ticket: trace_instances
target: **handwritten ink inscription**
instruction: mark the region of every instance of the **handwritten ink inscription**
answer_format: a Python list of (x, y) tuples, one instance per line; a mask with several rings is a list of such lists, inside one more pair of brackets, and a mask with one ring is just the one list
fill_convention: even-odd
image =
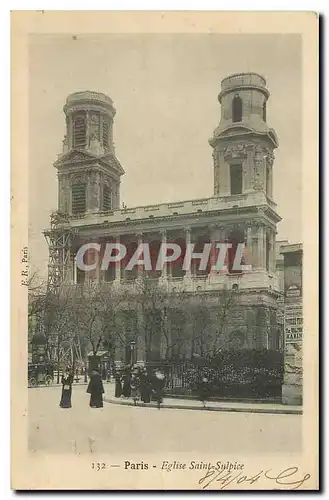
[[(245, 466), (242, 462), (223, 462), (219, 461), (214, 464), (210, 462), (196, 461), (187, 462), (171, 461), (163, 460), (159, 470), (171, 473), (176, 473), (189, 470), (203, 470), (203, 476), (198, 480), (198, 484), (202, 489), (225, 490), (223, 489), (237, 490), (241, 489), (254, 490), (260, 489), (279, 490), (296, 490), (301, 488), (312, 476), (308, 473), (302, 473), (297, 466), (288, 467), (281, 470), (269, 469), (262, 469), (255, 473), (246, 473)], [(94, 462), (90, 465), (94, 471), (109, 470), (113, 468), (121, 468), (127, 471), (132, 470), (147, 471), (158, 467), (157, 465), (140, 462), (125, 461), (123, 464), (109, 464), (102, 462)]]
[(234, 488), (238, 489), (241, 484), (252, 486), (254, 483), (263, 481), (264, 479), (271, 482), (270, 489), (279, 490), (295, 490), (299, 488), (310, 478), (310, 474), (301, 474), (298, 467), (290, 467), (277, 472), (271, 469), (267, 470), (261, 470), (255, 474), (248, 475), (241, 471), (238, 473), (232, 473), (217, 467), (214, 467), (207, 470), (206, 474), (197, 483), (202, 486), (202, 489), (208, 489), (211, 484), (213, 488), (222, 490), (226, 488), (230, 485)]

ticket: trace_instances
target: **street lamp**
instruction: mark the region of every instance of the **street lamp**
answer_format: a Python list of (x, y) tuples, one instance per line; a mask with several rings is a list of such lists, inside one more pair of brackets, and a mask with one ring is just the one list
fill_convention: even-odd
[(133, 366), (134, 356), (134, 352), (136, 344), (137, 343), (133, 340), (131, 341), (130, 342), (130, 361), (131, 367)]

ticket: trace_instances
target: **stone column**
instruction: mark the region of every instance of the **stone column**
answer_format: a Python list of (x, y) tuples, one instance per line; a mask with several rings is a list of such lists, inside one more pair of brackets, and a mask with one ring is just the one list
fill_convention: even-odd
[[(211, 267), (216, 265), (218, 259), (219, 253), (223, 251), (216, 247), (216, 243), (226, 243), (225, 238), (225, 227), (213, 223), (210, 227), (211, 231), (210, 236), (211, 243), (212, 245), (211, 249), (210, 256)], [(210, 275), (215, 276), (223, 273), (223, 270), (210, 269)], [(224, 263), (227, 265), (227, 262)]]
[[(116, 263), (115, 261), (115, 281), (119, 283), (121, 280), (121, 261), (117, 261)], [(120, 236), (117, 236), (115, 239), (115, 243), (118, 244), (120, 244)]]
[[(138, 244), (138, 248), (143, 242), (143, 233), (141, 232), (137, 233), (136, 234), (136, 235), (138, 239), (137, 244)], [(137, 269), (137, 277), (139, 277), (143, 276), (144, 271), (144, 267), (140, 266), (138, 266)], [(145, 273), (146, 275), (146, 272)]]
[(214, 148), (212, 156), (213, 156), (214, 166), (214, 194), (215, 196), (219, 196), (220, 192), (220, 166), (219, 157), (220, 153), (218, 149)]
[(100, 141), (100, 145), (101, 143), (102, 148), (104, 148), (103, 139), (103, 120), (104, 118), (102, 113), (100, 113), (99, 124), (99, 129), (100, 133), (99, 135)]
[[(188, 227), (183, 230), (185, 230), (186, 248), (191, 244), (191, 229), (192, 228)], [(191, 266), (190, 264), (186, 272), (185, 277), (187, 278), (191, 278)]]
[(109, 150), (114, 152), (113, 149), (113, 119), (110, 119), (109, 126)]
[(245, 187), (244, 192), (249, 192), (253, 190), (253, 162), (254, 148), (253, 144), (247, 144), (246, 147), (246, 152), (247, 156), (246, 163), (246, 165)]
[[(89, 250), (85, 252), (84, 262), (88, 265), (89, 265), (93, 264), (94, 260), (94, 255), (93, 250)], [(88, 271), (84, 271), (85, 275), (85, 283), (93, 281), (95, 279), (95, 275), (96, 271), (94, 270), (90, 270)]]
[[(160, 232), (161, 236), (161, 243), (162, 245), (166, 245), (167, 241), (167, 234), (166, 230), (163, 230)], [(163, 279), (167, 279), (167, 263), (164, 263), (164, 264), (161, 271), (161, 278)]]
[(77, 268), (76, 259), (76, 255), (74, 255), (73, 258), (73, 283), (76, 284), (77, 284)]
[(86, 212), (94, 212), (99, 211), (100, 207), (100, 176), (98, 172), (93, 171), (89, 171), (88, 176), (87, 186), (86, 201)]
[[(96, 281), (99, 283), (101, 276), (101, 271), (100, 266), (101, 268), (102, 257), (100, 253), (103, 250), (99, 250), (101, 251), (96, 254), (96, 267), (94, 277), (95, 281)], [(98, 243), (101, 243), (99, 240)], [(102, 249), (102, 246), (101, 247)]]
[[(263, 266), (265, 270), (266, 268), (266, 262), (267, 244), (267, 229), (264, 225), (263, 227)], [(270, 259), (270, 253), (269, 255), (269, 261)]]
[(218, 227), (216, 224), (212, 224), (209, 226), (210, 232), (210, 241), (212, 246), (211, 249), (209, 258), (210, 260), (210, 275), (214, 275), (218, 274), (218, 270), (212, 269), (216, 264), (217, 260), (217, 255), (219, 250), (216, 247), (216, 243), (219, 242), (218, 239)]
[(69, 150), (73, 148), (73, 122), (72, 115), (73, 114), (69, 113), (68, 118), (67, 128), (68, 144)]
[(247, 265), (251, 265), (253, 268), (254, 263), (253, 250), (253, 243), (252, 230), (252, 226), (248, 225), (246, 229), (246, 245), (247, 249), (245, 253), (247, 257), (245, 264)]
[(86, 148), (89, 148), (90, 144), (90, 114), (88, 110), (86, 113)]
[(271, 243), (270, 262), (270, 271), (271, 273), (275, 273), (276, 267), (276, 235), (275, 231), (272, 231), (271, 234)]
[(269, 150), (267, 153), (266, 164), (269, 169), (268, 177), (269, 181), (268, 195), (271, 200), (273, 197), (273, 171), (274, 155), (272, 150)]
[(257, 242), (258, 246), (258, 250), (257, 267), (260, 268), (264, 268), (264, 239), (265, 233), (263, 224), (259, 224), (257, 232), (257, 237), (258, 241)]

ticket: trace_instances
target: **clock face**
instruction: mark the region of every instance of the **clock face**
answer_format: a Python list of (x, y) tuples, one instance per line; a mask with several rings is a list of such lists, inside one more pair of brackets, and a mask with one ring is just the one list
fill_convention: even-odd
[(92, 114), (91, 119), (92, 124), (98, 124), (99, 122), (98, 116), (97, 115), (93, 115)]

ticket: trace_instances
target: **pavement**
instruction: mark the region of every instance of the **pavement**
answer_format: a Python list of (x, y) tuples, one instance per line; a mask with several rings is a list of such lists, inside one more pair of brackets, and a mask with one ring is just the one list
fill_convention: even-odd
[[(189, 399), (165, 397), (161, 407), (169, 409), (182, 409), (187, 410), (210, 411), (235, 412), (285, 414), (303, 415), (303, 408), (300, 406), (287, 405), (278, 403), (254, 402), (217, 401), (207, 401), (205, 408), (200, 400), (188, 398)], [(158, 403), (154, 402), (146, 404), (138, 400), (135, 405), (133, 399), (124, 397), (118, 398), (114, 398), (115, 386), (115, 382), (104, 382), (104, 387), (105, 391), (104, 398), (104, 402), (125, 406), (132, 406), (156, 408)], [(74, 386), (84, 386), (88, 384), (81, 380), (80, 382), (74, 384)], [(52, 387), (61, 386), (61, 384), (53, 384)]]
[[(176, 409), (207, 411), (236, 412), (281, 414), (291, 414), (300, 415), (304, 412), (301, 406), (290, 406), (281, 404), (265, 403), (218, 401), (207, 401), (205, 408), (200, 400), (192, 399), (185, 399), (165, 397), (161, 408)], [(115, 383), (108, 383), (104, 385), (105, 391), (104, 400), (108, 403), (119, 405), (128, 406), (148, 407), (153, 408), (157, 407), (157, 402), (145, 403), (137, 401), (135, 406), (133, 399), (124, 397), (116, 398), (114, 396)]]
[[(186, 411), (186, 409), (171, 409), (164, 407), (159, 411), (153, 407), (135, 407), (127, 405), (105, 404), (103, 408), (93, 409), (88, 406), (90, 398), (85, 385), (74, 384), (72, 392), (72, 409), (60, 409), (61, 386), (32, 388), (28, 390), (28, 405), (29, 451), (49, 458), (49, 454), (68, 454), (72, 456), (78, 454), (115, 456), (118, 452), (127, 457), (151, 453), (166, 457), (166, 453), (192, 453), (196, 460), (202, 454), (223, 456), (227, 454), (238, 457), (246, 453), (263, 454), (300, 453), (302, 449), (302, 436), (303, 416), (290, 414), (261, 414), (244, 412)], [(113, 384), (105, 384), (106, 398), (111, 394)]]

